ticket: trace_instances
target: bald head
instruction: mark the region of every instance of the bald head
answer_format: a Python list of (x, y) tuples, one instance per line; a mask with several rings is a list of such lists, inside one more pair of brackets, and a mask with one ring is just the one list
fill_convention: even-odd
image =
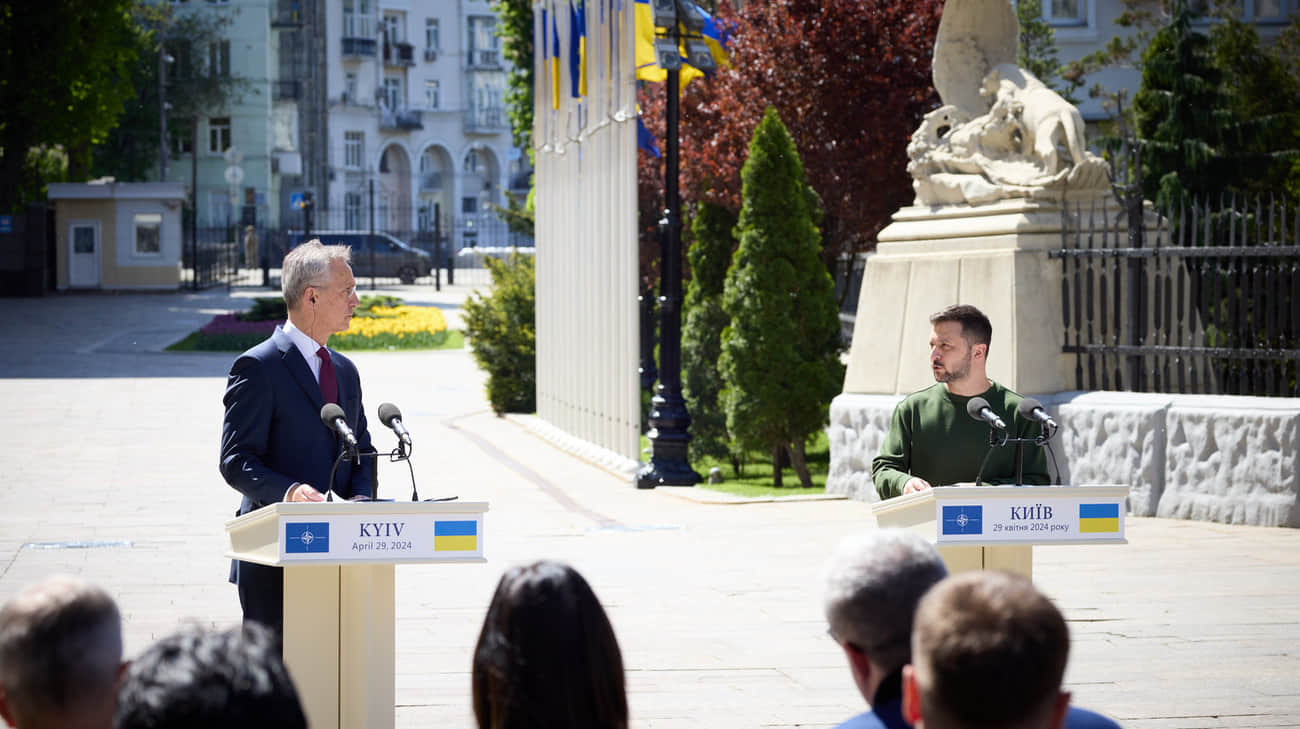
[(55, 576), (29, 586), (0, 608), (0, 712), (10, 724), (20, 729), (47, 727), (111, 727), (117, 682), (121, 672), (123, 649), (120, 614), (114, 601), (104, 590), (71, 576)]

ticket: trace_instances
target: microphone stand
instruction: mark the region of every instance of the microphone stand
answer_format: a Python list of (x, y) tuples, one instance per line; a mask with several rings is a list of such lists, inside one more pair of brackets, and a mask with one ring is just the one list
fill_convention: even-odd
[(1033, 438), (1011, 438), (1004, 432), (1000, 433), (996, 428), (990, 427), (990, 446), (981, 465), (975, 483), (976, 487), (982, 485), (982, 473), (994, 448), (1014, 444), (1016, 448), (1015, 459), (1015, 486), (1023, 486), (1023, 448), (1025, 444), (1033, 444), (1042, 447), (1056, 434), (1054, 429), (1049, 433), (1047, 427), (1040, 424), (1040, 434)]

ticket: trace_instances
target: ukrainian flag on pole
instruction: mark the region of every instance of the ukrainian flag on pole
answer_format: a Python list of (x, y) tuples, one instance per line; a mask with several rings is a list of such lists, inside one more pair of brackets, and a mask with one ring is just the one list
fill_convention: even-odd
[[(550, 15), (550, 26), (549, 30), (550, 42), (550, 51), (547, 60), (551, 81), (552, 108), (556, 110), (560, 108), (561, 93), (560, 88), (560, 53), (557, 21), (553, 6)], [(545, 27), (542, 32), (547, 33)]]
[[(652, 82), (664, 82), (668, 73), (658, 65), (654, 48), (655, 32), (652, 10), (648, 0), (635, 0), (634, 10), (636, 38), (635, 49), (637, 79)], [(708, 46), (718, 66), (731, 66), (725, 48), (728, 36), (714, 18), (697, 6), (695, 10), (704, 20), (703, 40)], [(683, 87), (692, 80), (706, 74), (688, 63), (687, 54), (678, 49), (682, 59), (682, 68), (680, 72), (680, 82)]]
[(569, 5), (570, 30), (569, 67), (571, 85), (570, 89), (572, 98), (581, 98), (587, 94), (586, 63), (587, 59), (586, 38), (586, 22), (584, 0), (578, 0), (576, 4), (570, 0)]

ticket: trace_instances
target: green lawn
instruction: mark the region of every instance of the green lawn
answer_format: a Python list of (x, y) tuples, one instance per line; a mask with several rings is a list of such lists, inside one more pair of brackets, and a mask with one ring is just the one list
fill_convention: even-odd
[[(730, 462), (707, 458), (694, 461), (690, 464), (704, 479), (697, 487), (748, 497), (775, 497), (799, 495), (819, 495), (825, 493), (825, 484), (829, 466), (829, 443), (824, 431), (817, 433), (806, 447), (806, 460), (813, 484), (812, 488), (802, 488), (793, 468), (783, 468), (783, 488), (773, 488), (771, 457), (767, 453), (751, 452), (738, 479)], [(708, 472), (713, 467), (719, 467), (724, 481), (717, 484), (707, 483)], [(644, 460), (649, 458), (649, 440), (643, 435), (641, 439)]]

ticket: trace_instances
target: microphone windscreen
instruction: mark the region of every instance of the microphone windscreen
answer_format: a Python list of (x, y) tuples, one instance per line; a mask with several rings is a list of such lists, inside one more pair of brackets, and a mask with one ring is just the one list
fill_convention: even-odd
[(987, 400), (981, 397), (975, 397), (969, 400), (966, 408), (969, 416), (976, 420), (982, 421), (985, 419), (980, 415), (983, 409), (989, 408), (989, 404)]
[(338, 404), (332, 403), (327, 403), (321, 408), (320, 415), (322, 422), (332, 429), (335, 419), (342, 419), (346, 420), (343, 410)]
[(1029, 420), (1034, 420), (1034, 411), (1042, 408), (1042, 404), (1035, 399), (1026, 397), (1022, 399), (1017, 409), (1017, 413), (1024, 419)]
[(395, 405), (391, 403), (385, 402), (378, 407), (378, 416), (381, 422), (386, 426), (391, 428), (394, 420), (398, 420), (402, 418), (399, 408)]

